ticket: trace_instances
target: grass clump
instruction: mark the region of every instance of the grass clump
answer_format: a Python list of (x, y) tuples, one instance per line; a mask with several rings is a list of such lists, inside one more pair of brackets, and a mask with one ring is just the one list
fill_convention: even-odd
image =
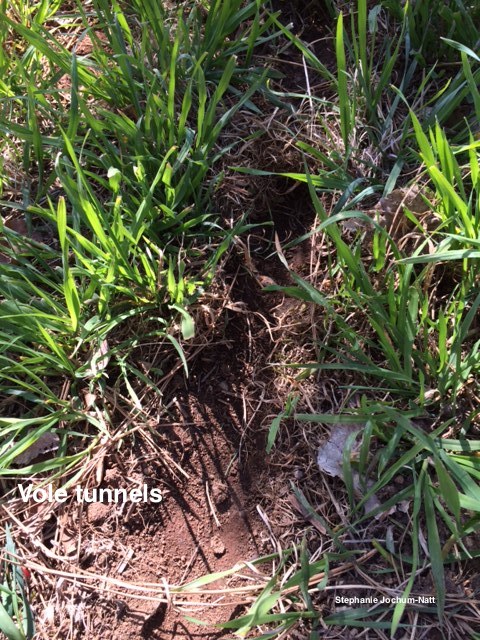
[[(136, 2), (126, 8), (122, 3), (97, 0), (84, 8), (81, 3), (63, 13), (63, 3), (1, 4), (2, 75), (0, 124), (3, 154), (13, 168), (3, 178), (3, 233), (0, 298), (2, 321), (0, 353), (3, 374), (0, 386), (3, 432), (0, 473), (10, 474), (12, 461), (46, 432), (59, 432), (61, 443), (55, 466), (62, 470), (79, 460), (71, 441), (77, 441), (76, 451), (86, 454), (99, 437), (108, 433), (114, 421), (105, 397), (120, 394), (141, 413), (141, 387), (146, 384), (158, 392), (157, 383), (168, 370), (168, 347), (162, 364), (151, 362), (152, 377), (135, 364), (143, 343), (163, 342), (186, 363), (180, 344), (194, 335), (194, 321), (188, 310), (201, 294), (235, 230), (222, 230), (210, 202), (211, 185), (206, 177), (222, 152), (217, 143), (222, 128), (264, 83), (265, 73), (250, 64), (254, 48), (260, 43), (270, 25), (261, 18), (262, 4), (216, 1), (207, 8), (186, 5), (171, 13), (156, 1)], [(20, 472), (48, 470), (44, 464)], [(82, 430), (83, 445), (73, 433)]]
[[(212, 169), (224, 152), (218, 137), (239, 109), (252, 109), (251, 97), (265, 86), (266, 72), (252, 64), (253, 50), (269, 36), (270, 20), (264, 16), (263, 3), (216, 0), (208, 5), (186, 3), (173, 10), (153, 0), (130, 3), (97, 1), (85, 3), (50, 2), (0, 3), (0, 150), (1, 164), (0, 329), (0, 476), (71, 485), (90, 474), (97, 456), (119, 446), (130, 433), (150, 428), (151, 420), (145, 408), (154, 399), (162, 415), (162, 382), (180, 366), (189, 375), (183, 344), (195, 336), (194, 307), (214, 276), (216, 265), (242, 226), (223, 228), (210, 197), (215, 186)], [(10, 574), (16, 584), (5, 584), (0, 629), (10, 638), (33, 637), (32, 619), (19, 571), (6, 546), (5, 581)]]
[[(262, 628), (265, 637), (280, 637), (301, 627), (300, 620), (316, 619), (310, 637), (319, 637), (320, 626), (347, 627), (386, 631), (394, 638), (401, 628), (410, 633), (424, 633), (433, 618), (446, 630), (452, 623), (445, 567), (473, 559), (479, 553), (474, 541), (478, 526), (478, 422), (477, 393), (480, 359), (477, 321), (479, 302), (479, 146), (476, 138), (479, 73), (477, 49), (480, 35), (473, 19), (476, 9), (466, 3), (442, 4), (441, 16), (456, 14), (454, 22), (434, 37), (426, 28), (439, 4), (382, 2), (371, 9), (361, 0), (340, 11), (331, 25), (331, 45), (336, 57), (336, 71), (282, 24), (276, 23), (314, 72), (320, 75), (331, 90), (327, 101), (311, 92), (305, 96), (312, 108), (312, 128), (320, 132), (316, 145), (297, 142), (300, 149), (323, 164), (317, 175), (307, 171), (300, 179), (306, 180), (317, 221), (309, 232), (276, 251), (293, 284), (268, 286), (267, 291), (287, 294), (309, 304), (314, 321), (311, 330), (315, 360), (288, 363), (289, 368), (301, 369), (297, 383), (314, 375), (320, 388), (325, 377), (333, 376), (343, 409), (334, 414), (285, 410), (271, 425), (268, 441), (282, 447), (282, 431), (296, 422), (306, 440), (318, 441), (318, 425), (328, 425), (332, 439), (337, 425), (357, 425), (341, 451), (343, 497), (331, 486), (337, 497), (336, 527), (322, 519), (325, 571), (322, 582), (314, 584), (319, 559), (314, 550), (298, 552), (278, 572), (276, 586), (262, 592), (251, 609), (250, 625)], [(342, 607), (322, 616), (322, 603), (328, 592), (347, 593), (348, 580), (335, 580), (346, 559), (373, 552), (379, 559), (371, 568), (351, 572), (351, 588), (358, 591), (365, 582), (382, 592), (383, 577), (390, 575), (388, 595), (397, 597), (394, 606)], [(324, 265), (305, 277), (291, 267), (285, 250), (309, 239)], [(417, 604), (421, 576), (429, 575), (433, 603), (419, 620)], [(311, 515), (325, 510), (302, 493), (302, 512), (314, 527), (305, 528), (305, 540), (317, 537)], [(321, 186), (334, 169), (351, 182), (335, 196)], [(302, 489), (291, 487), (298, 501)], [(295, 595), (286, 587), (296, 583)], [(319, 497), (316, 485), (309, 495)]]

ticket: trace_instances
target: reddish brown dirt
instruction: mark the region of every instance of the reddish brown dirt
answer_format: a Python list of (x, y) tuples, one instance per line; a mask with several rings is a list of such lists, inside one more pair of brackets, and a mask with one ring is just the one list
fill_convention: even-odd
[[(163, 577), (171, 584), (178, 584), (205, 574), (231, 568), (239, 561), (254, 558), (260, 554), (257, 539), (259, 522), (255, 512), (254, 491), (249, 491), (252, 481), (247, 471), (243, 471), (235, 460), (227, 470), (235, 455), (238, 442), (234, 420), (227, 410), (220, 420), (208, 405), (192, 397), (185, 405), (188, 409), (187, 425), (172, 428), (171, 437), (178, 451), (183, 453), (182, 467), (190, 477), (174, 484), (166, 475), (162, 482), (161, 473), (156, 481), (157, 487), (162, 485), (166, 496), (163, 504), (146, 513), (138, 512), (127, 527), (130, 532), (118, 531), (123, 548), (134, 549), (134, 556), (121, 577), (126, 580), (160, 582)], [(113, 638), (213, 638), (218, 636), (212, 630), (195, 627), (183, 621), (180, 613), (149, 602), (132, 601), (116, 615), (99, 615), (94, 626), (104, 628), (99, 637), (103, 637), (108, 628), (114, 630)], [(198, 610), (196, 617), (212, 623), (228, 619), (232, 613), (231, 609)], [(213, 507), (220, 527), (215, 520), (210, 503)], [(184, 397), (178, 400), (183, 404)]]
[[(94, 504), (83, 507), (81, 522), (69, 523), (82, 532), (81, 567), (95, 573), (123, 581), (157, 583), (160, 591), (165, 580), (169, 585), (182, 584), (206, 574), (229, 569), (242, 560), (251, 560), (271, 551), (256, 507), (261, 499), (267, 474), (264, 436), (258, 424), (246, 429), (246, 421), (251, 414), (251, 399), (258, 393), (252, 386), (253, 360), (262, 358), (261, 350), (269, 347), (265, 328), (260, 321), (242, 318), (233, 312), (225, 321), (223, 339), (203, 351), (193, 364), (189, 380), (178, 379), (176, 393), (171, 399), (171, 425), (152, 430), (151, 437), (163, 444), (164, 456), (139, 437), (128, 457), (118, 453), (107, 462), (102, 488), (132, 487), (132, 481), (161, 489), (164, 498), (161, 504), (141, 503), (119, 513), (119, 505)], [(84, 603), (81, 616), (77, 611), (72, 622), (78, 631), (60, 637), (129, 639), (209, 639), (232, 636), (211, 626), (203, 627), (187, 622), (181, 611), (162, 603), (112, 595), (107, 592), (77, 592), (76, 597)], [(187, 613), (212, 625), (241, 613), (234, 606), (214, 607), (203, 606)], [(248, 336), (252, 328), (255, 335), (254, 347), (248, 344)], [(130, 556), (124, 569), (121, 561)], [(254, 433), (262, 433), (256, 440)]]

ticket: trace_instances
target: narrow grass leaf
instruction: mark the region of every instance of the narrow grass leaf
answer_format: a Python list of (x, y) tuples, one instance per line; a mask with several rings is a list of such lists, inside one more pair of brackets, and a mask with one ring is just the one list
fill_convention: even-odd
[(440, 622), (443, 621), (445, 602), (445, 583), (443, 559), (441, 546), (433, 500), (433, 491), (430, 485), (426, 483), (424, 494), (425, 515), (426, 519), (428, 535), (427, 540), (430, 557), (432, 575), (435, 588), (437, 608)]

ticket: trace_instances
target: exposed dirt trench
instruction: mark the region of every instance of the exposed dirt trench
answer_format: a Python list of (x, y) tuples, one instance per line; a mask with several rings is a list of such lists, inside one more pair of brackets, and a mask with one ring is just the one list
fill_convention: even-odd
[[(170, 401), (172, 421), (156, 430), (156, 435), (163, 443), (165, 458), (140, 437), (134, 445), (130, 457), (115, 455), (107, 460), (103, 486), (117, 487), (124, 484), (126, 478), (160, 488), (164, 499), (160, 505), (138, 503), (130, 512), (120, 514), (110, 505), (96, 503), (87, 507), (82, 519), (82, 568), (126, 581), (175, 585), (187, 582), (203, 575), (230, 569), (241, 561), (252, 560), (273, 550), (257, 508), (267, 492), (271, 470), (265, 456), (265, 431), (260, 428), (266, 413), (263, 402), (270, 374), (266, 363), (271, 346), (266, 324), (242, 303), (241, 312), (227, 311), (217, 340), (203, 350), (192, 364), (188, 381), (179, 374), (173, 381)], [(86, 607), (77, 637), (100, 638), (205, 638), (230, 637), (210, 627), (201, 627), (185, 621), (183, 613), (168, 604), (111, 596), (106, 592), (84, 594)], [(209, 623), (227, 621), (236, 612), (234, 606), (211, 606), (191, 607), (185, 613)], [(239, 300), (250, 297), (254, 308), (265, 305), (264, 299), (255, 305), (254, 299), (263, 295), (253, 278), (243, 274)], [(249, 296), (245, 288), (252, 287)]]

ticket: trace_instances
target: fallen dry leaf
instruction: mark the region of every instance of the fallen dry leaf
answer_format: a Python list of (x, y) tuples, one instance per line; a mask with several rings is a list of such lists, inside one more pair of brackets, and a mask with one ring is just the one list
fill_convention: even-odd
[(332, 426), (330, 436), (327, 442), (319, 448), (317, 456), (317, 463), (321, 471), (331, 476), (343, 478), (343, 454), (348, 437), (353, 433), (360, 431), (363, 425), (359, 424), (347, 424), (339, 423)]

